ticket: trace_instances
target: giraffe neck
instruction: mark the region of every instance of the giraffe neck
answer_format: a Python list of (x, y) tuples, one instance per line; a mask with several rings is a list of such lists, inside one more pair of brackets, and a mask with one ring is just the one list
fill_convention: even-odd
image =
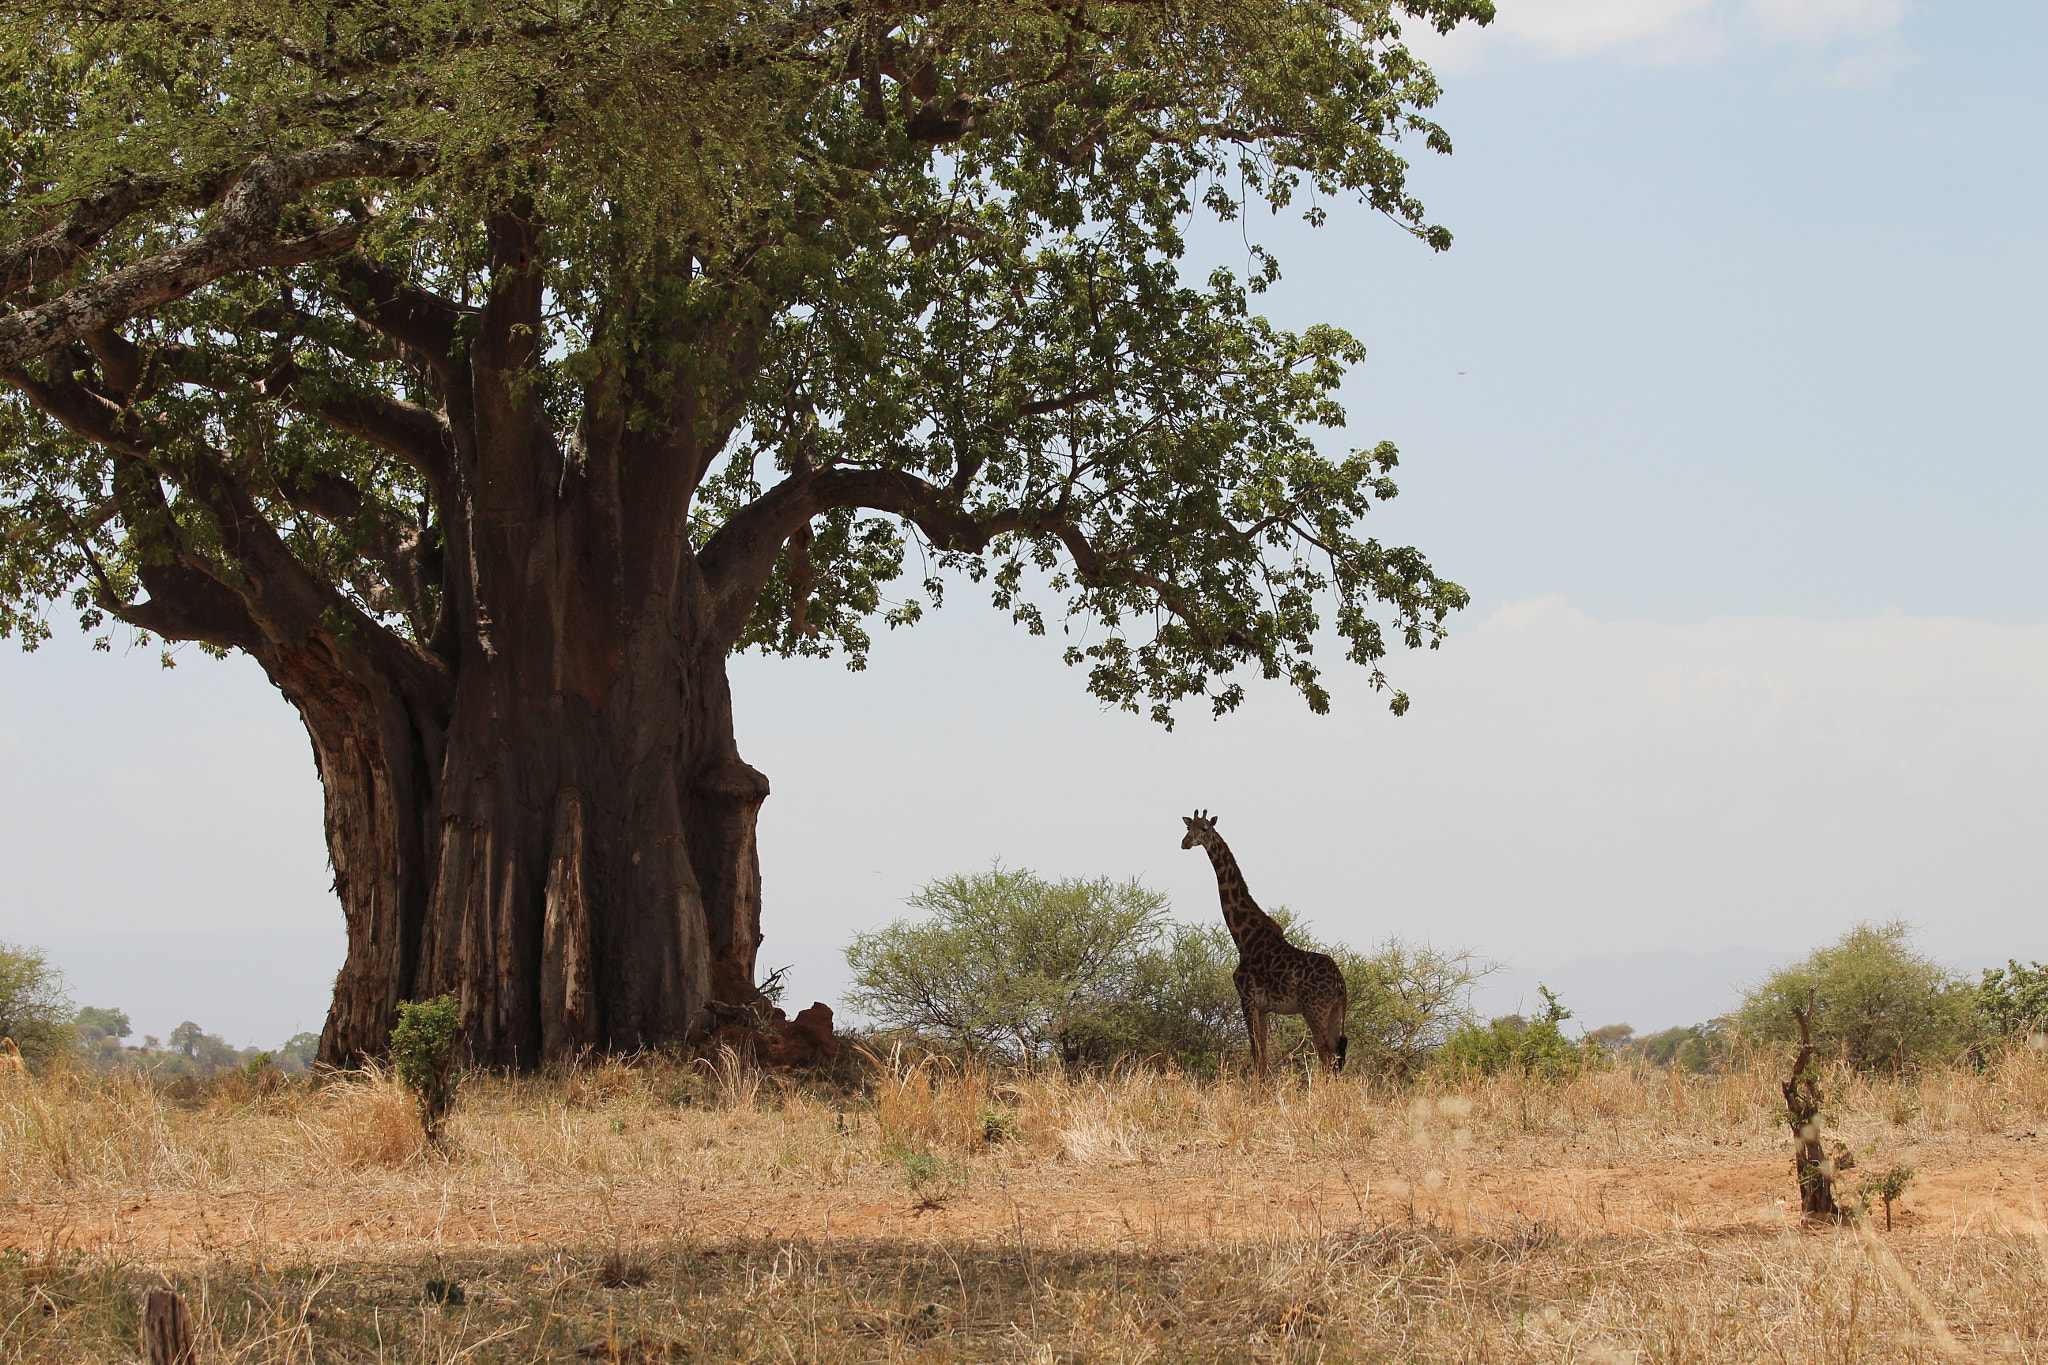
[(1222, 911), (1228, 929), (1241, 952), (1254, 942), (1276, 932), (1277, 928), (1259, 907), (1249, 892), (1238, 864), (1219, 834), (1204, 845), (1216, 874)]

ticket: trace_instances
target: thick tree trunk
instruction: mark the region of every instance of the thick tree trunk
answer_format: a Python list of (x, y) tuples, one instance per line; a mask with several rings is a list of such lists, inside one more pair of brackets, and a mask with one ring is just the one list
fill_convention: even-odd
[(596, 1050), (625, 1050), (703, 1037), (721, 1018), (714, 1006), (753, 1008), (761, 894), (754, 825), (769, 784), (737, 755), (722, 648), (642, 647), (629, 641), (603, 679), (567, 677), (560, 666), (532, 669), (515, 649), (471, 661), (458, 678), (450, 716), (438, 723), (393, 691), (355, 681), (319, 642), (295, 652), (272, 673), (307, 721), (326, 793), (328, 842), (350, 938), (321, 1047), (321, 1060), (342, 1065), (383, 1051), (399, 1002), (453, 992), (461, 999), (469, 1060), (476, 1065), (529, 1067)]
[(444, 354), (446, 460), (436, 465), (442, 576), (432, 654), (447, 670), (430, 697), (403, 688), (339, 643), (333, 667), (312, 647), (281, 652), (271, 671), (305, 716), (326, 785), (328, 836), (350, 938), (320, 1056), (337, 1065), (382, 1052), (401, 1000), (458, 995), (469, 1062), (526, 1068), (597, 1050), (628, 1050), (704, 1037), (733, 1011), (766, 1014), (753, 980), (761, 914), (754, 822), (769, 785), (736, 751), (725, 659), (792, 525), (760, 541), (748, 573), (707, 579), (691, 541), (690, 501), (711, 459), (687, 370), (611, 371), (593, 383), (575, 440), (561, 444), (532, 382), (545, 328), (538, 228), (525, 204), (512, 203), (488, 225), (494, 282), (463, 361)]

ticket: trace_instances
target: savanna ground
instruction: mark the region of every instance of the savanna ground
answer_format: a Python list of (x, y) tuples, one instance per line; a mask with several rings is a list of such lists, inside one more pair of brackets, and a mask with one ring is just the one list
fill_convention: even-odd
[(1517, 1076), (1392, 1088), (1359, 1078), (1250, 1081), (1132, 1070), (1101, 1077), (996, 1074), (887, 1057), (829, 1083), (704, 1063), (604, 1064), (560, 1077), (469, 1081), (445, 1153), (423, 1150), (404, 1094), (377, 1074), (303, 1083), (235, 1076), (207, 1084), (81, 1074), (0, 1082), (0, 1363), (134, 1360), (141, 1296), (168, 1281), (196, 1314), (202, 1362), (715, 1361), (1667, 1361), (2048, 1360), (2047, 1060), (2022, 1052), (1992, 1066), (1889, 1080), (1830, 1078), (1829, 1132), (1858, 1156), (1841, 1186), (1902, 1161), (1919, 1171), (1891, 1226), (1801, 1228), (1773, 1069), (1759, 1065), (1704, 1077), (1620, 1070), (1553, 1082)]

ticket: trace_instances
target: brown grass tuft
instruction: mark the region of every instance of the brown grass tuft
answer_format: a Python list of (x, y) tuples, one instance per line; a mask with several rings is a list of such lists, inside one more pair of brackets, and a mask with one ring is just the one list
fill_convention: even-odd
[(298, 1121), (306, 1135), (308, 1154), (333, 1169), (352, 1171), (376, 1169), (394, 1170), (424, 1158), (428, 1148), (414, 1101), (391, 1072), (373, 1067), (335, 1078), (324, 1087), (318, 1105)]

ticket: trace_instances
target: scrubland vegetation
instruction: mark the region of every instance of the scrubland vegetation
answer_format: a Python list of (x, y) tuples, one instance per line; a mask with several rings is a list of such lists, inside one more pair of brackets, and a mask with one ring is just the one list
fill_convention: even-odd
[[(1165, 920), (1163, 902), (1135, 883), (1051, 882), (998, 869), (927, 888), (926, 918), (866, 935), (849, 952), (868, 1011), (893, 1027), (857, 1038), (829, 1071), (767, 1072), (738, 1055), (650, 1055), (525, 1077), (458, 1070), (459, 1010), (452, 996), (407, 1007), (388, 1070), (296, 1075), (260, 1056), (213, 1070), (108, 1063), (126, 1016), (37, 995), (57, 1023), (31, 1072), (0, 1077), (0, 1364), (134, 1359), (145, 1291), (170, 1284), (197, 1319), (201, 1361), (1030, 1361), (1879, 1361), (2048, 1359), (2048, 1162), (2038, 1135), (2048, 1118), (2048, 970), (2016, 964), (1968, 983), (1912, 949), (1905, 925), (1865, 926), (1755, 985), (1730, 1016), (1641, 1039), (1620, 1024), (1582, 1032), (1553, 993), (1535, 1017), (1473, 1018), (1467, 1003), (1480, 960), (1391, 942), (1370, 954), (1332, 946), (1352, 985), (1353, 1070), (1317, 1075), (1303, 1052), (1269, 1085), (1245, 1077), (1225, 936)], [(1781, 1088), (1792, 1051), (1776, 1016), (1790, 1002), (1813, 1011), (1825, 1160), (1844, 1219), (1802, 1220)]]
[(0, 1109), (0, 1362), (132, 1359), (142, 1290), (169, 1280), (199, 1317), (203, 1359), (243, 1361), (852, 1360), (1460, 1360), (1650, 1361), (2036, 1359), (2048, 1354), (2048, 1239), (2032, 1191), (2047, 1174), (2034, 1135), (2048, 1116), (2048, 1059), (2022, 1046), (1975, 1064), (1888, 1074), (1830, 1069), (1828, 1135), (1871, 1172), (1912, 1165), (1893, 1228), (1801, 1227), (1776, 1092), (1781, 1058), (1760, 1054), (1703, 1075), (1626, 1066), (1556, 1078), (1520, 1071), (1390, 1082), (1293, 1074), (1270, 1085), (1146, 1066), (998, 1068), (907, 1054), (858, 1055), (833, 1076), (764, 1075), (737, 1060), (612, 1062), (541, 1078), (467, 1077), (438, 1148), (426, 1143), (410, 1094), (382, 1072), (305, 1079), (241, 1072), (206, 1080), (78, 1071), (6, 1082)]

